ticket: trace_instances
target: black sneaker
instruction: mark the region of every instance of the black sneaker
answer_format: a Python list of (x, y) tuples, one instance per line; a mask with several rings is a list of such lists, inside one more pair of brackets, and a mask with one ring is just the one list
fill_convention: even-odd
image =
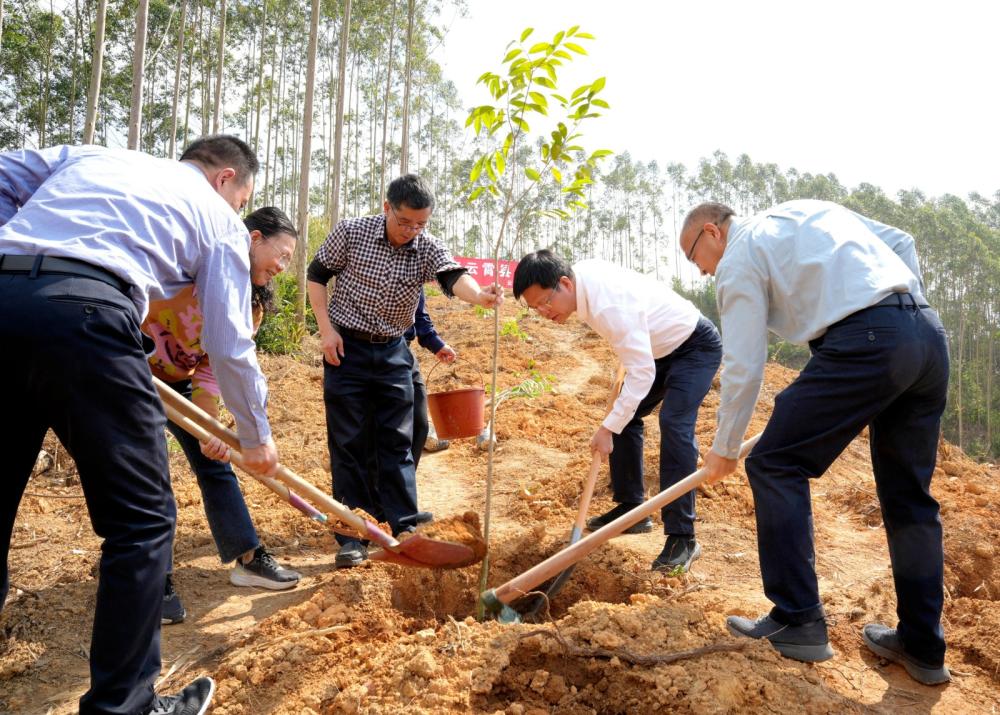
[[(623, 503), (617, 505), (607, 512), (599, 516), (590, 518), (586, 523), (587, 530), (596, 531), (638, 506), (640, 504), (629, 504)], [(625, 534), (635, 534), (648, 533), (652, 531), (653, 527), (652, 518), (646, 517), (620, 533)]]
[(238, 559), (230, 574), (230, 582), (236, 586), (247, 586), (260, 587), (272, 590), (283, 590), (295, 587), (301, 578), (301, 574), (293, 570), (284, 568), (278, 564), (271, 554), (262, 545), (257, 547), (250, 562), (244, 564)]
[(418, 511), (416, 515), (414, 520), (417, 525), (427, 523), (433, 521), (433, 515), (431, 512), (423, 511)]
[(355, 540), (351, 540), (341, 545), (340, 549), (335, 558), (335, 564), (336, 568), (348, 568), (358, 566), (368, 558), (367, 549), (360, 541)]
[(450, 442), (447, 440), (442, 440), (435, 437), (429, 437), (426, 441), (423, 450), (425, 452), (432, 453), (442, 451), (446, 449), (450, 446)]
[(825, 619), (819, 619), (810, 623), (799, 625), (784, 625), (766, 615), (755, 621), (736, 616), (729, 616), (726, 621), (729, 632), (733, 635), (758, 639), (766, 638), (781, 655), (796, 660), (808, 662), (818, 662), (827, 660), (834, 655), (828, 639)]
[(201, 677), (192, 682), (176, 695), (168, 696), (154, 695), (152, 708), (148, 711), (148, 715), (202, 715), (206, 712), (215, 692), (215, 682), (209, 677)]
[(896, 629), (892, 629), (880, 624), (873, 623), (864, 626), (862, 633), (864, 643), (872, 652), (884, 659), (901, 664), (912, 678), (925, 685), (939, 685), (950, 681), (950, 673), (948, 669), (943, 663), (937, 666), (927, 663), (916, 658), (906, 652), (898, 636)]
[(689, 570), (692, 562), (700, 556), (701, 548), (697, 541), (692, 537), (677, 535), (668, 535), (665, 545), (661, 553), (652, 563), (651, 570), (656, 571), (672, 571), (678, 568), (685, 572)]
[(161, 625), (177, 624), (183, 622), (186, 616), (186, 612), (172, 582), (172, 575), (168, 574), (166, 578), (161, 617)]

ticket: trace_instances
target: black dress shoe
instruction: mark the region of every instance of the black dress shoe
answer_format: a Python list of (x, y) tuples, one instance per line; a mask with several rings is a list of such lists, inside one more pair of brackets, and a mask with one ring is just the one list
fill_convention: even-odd
[(348, 568), (357, 566), (367, 560), (368, 556), (366, 547), (359, 541), (351, 540), (343, 544), (340, 549), (335, 558), (335, 564), (336, 568)]
[(912, 678), (925, 685), (936, 685), (945, 683), (950, 681), (950, 672), (944, 664), (937, 665), (925, 662), (907, 653), (898, 635), (897, 631), (880, 624), (872, 623), (865, 626), (862, 633), (865, 645), (874, 653), (882, 658), (901, 664)]
[(767, 615), (755, 621), (746, 618), (735, 616), (728, 617), (726, 622), (729, 631), (732, 635), (760, 639), (767, 639), (780, 654), (791, 659), (807, 662), (818, 662), (827, 660), (834, 655), (828, 639), (825, 619), (819, 619), (806, 624), (796, 625), (784, 625)]
[(415, 516), (414, 520), (417, 525), (427, 523), (433, 521), (433, 513), (426, 511), (418, 511)]
[[(595, 531), (603, 527), (638, 506), (640, 504), (631, 504), (623, 503), (617, 505), (607, 512), (599, 516), (590, 518), (586, 523), (587, 530)], [(638, 534), (651, 532), (653, 528), (653, 524), (650, 517), (646, 517), (620, 533), (625, 534)]]
[(652, 563), (651, 570), (672, 572), (679, 567), (684, 573), (689, 570), (692, 562), (700, 556), (702, 549), (694, 537), (678, 535), (668, 535), (665, 545), (661, 553)]

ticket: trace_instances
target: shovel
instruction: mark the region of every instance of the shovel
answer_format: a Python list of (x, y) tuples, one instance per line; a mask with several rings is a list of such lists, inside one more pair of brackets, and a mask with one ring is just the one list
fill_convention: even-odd
[[(501, 623), (521, 623), (521, 615), (508, 604), (536, 588), (539, 584), (570, 566), (576, 564), (603, 544), (629, 527), (703, 483), (707, 475), (705, 469), (701, 468), (657, 495), (577, 542), (496, 588), (484, 591), (479, 598), (486, 612), (495, 614)], [(742, 444), (738, 458), (744, 458), (762, 436), (758, 433)]]
[(319, 512), (289, 488), (294, 488), (305, 494), (323, 509), (351, 528), (356, 536), (370, 540), (384, 550), (372, 557), (406, 566), (434, 568), (457, 568), (471, 565), (479, 560), (471, 547), (460, 543), (430, 539), (420, 534), (413, 534), (400, 541), (383, 531), (375, 524), (358, 515), (282, 465), (277, 465), (275, 478), (255, 474), (245, 468), (237, 435), (157, 378), (152, 377), (169, 418), (200, 441), (207, 441), (214, 435), (231, 448), (231, 461), (301, 511), (315, 519), (313, 512)]
[[(572, 528), (569, 542), (570, 546), (578, 542), (582, 535), (591, 499), (602, 462), (601, 454), (594, 451), (591, 467), (581, 495), (579, 508), (576, 520)], [(575, 569), (575, 562), (561, 572), (552, 582), (544, 594), (535, 594), (532, 602), (526, 606), (523, 616), (524, 620), (534, 620), (545, 604), (549, 603), (554, 596), (561, 590), (572, 574)]]

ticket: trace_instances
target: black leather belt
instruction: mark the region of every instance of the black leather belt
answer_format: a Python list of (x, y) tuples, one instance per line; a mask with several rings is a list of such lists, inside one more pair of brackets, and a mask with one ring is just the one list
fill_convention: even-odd
[(342, 335), (358, 340), (375, 344), (385, 344), (395, 340), (397, 336), (389, 336), (379, 335), (363, 331), (345, 327), (339, 327), (338, 330)]
[(0, 273), (27, 274), (31, 275), (44, 274), (55, 274), (70, 275), (95, 279), (112, 286), (124, 293), (129, 290), (129, 284), (108, 270), (74, 259), (50, 256), (12, 255), (0, 255)]
[(892, 307), (918, 309), (930, 308), (928, 304), (918, 304), (912, 294), (907, 292), (899, 292), (890, 294), (875, 304), (868, 307)]

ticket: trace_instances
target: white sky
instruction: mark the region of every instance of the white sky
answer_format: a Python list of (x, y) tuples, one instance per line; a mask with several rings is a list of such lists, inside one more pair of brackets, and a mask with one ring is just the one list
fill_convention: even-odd
[(574, 61), (574, 73), (562, 89), (607, 76), (604, 96), (613, 108), (584, 129), (584, 147), (629, 151), (634, 159), (683, 162), (691, 171), (700, 159), (721, 148), (732, 160), (745, 151), (753, 160), (814, 173), (834, 173), (848, 189), (866, 181), (882, 187), (891, 197), (900, 189), (917, 188), (932, 196), (978, 192), (991, 196), (1000, 189), (1000, 3), (995, 0), (837, 0), (699, 0), (692, 2), (641, 0), (469, 0), (468, 18), (443, 17), (450, 29), (436, 57), (468, 106), (489, 101), (488, 92), (474, 81), (485, 70), (499, 71), (506, 45), (528, 26), (536, 28), (532, 39), (543, 40), (577, 23), (597, 39), (586, 44), (589, 54)]

